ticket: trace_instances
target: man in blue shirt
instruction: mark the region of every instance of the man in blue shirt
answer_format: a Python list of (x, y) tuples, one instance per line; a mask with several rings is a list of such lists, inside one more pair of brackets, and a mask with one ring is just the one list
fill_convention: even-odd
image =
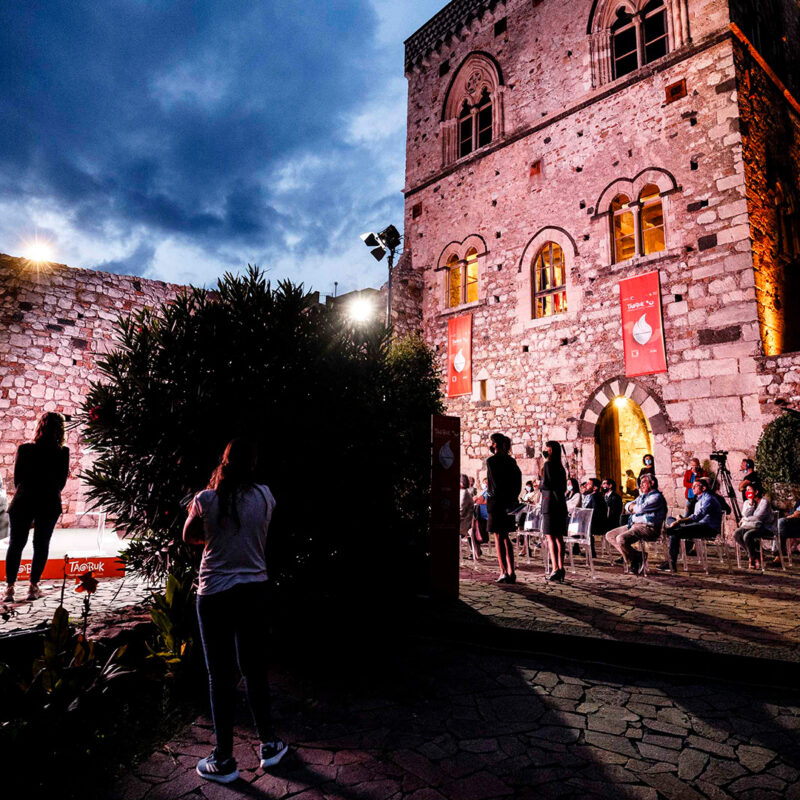
[(642, 568), (643, 558), (641, 551), (634, 548), (633, 544), (638, 541), (655, 541), (660, 537), (667, 510), (666, 500), (658, 488), (658, 481), (654, 475), (646, 473), (640, 479), (640, 495), (626, 506), (630, 514), (629, 520), (630, 526), (622, 526), (614, 528), (606, 533), (606, 540), (619, 552), (629, 565), (632, 572), (639, 574)]
[(720, 532), (722, 523), (722, 512), (721, 507), (714, 494), (709, 491), (709, 485), (706, 478), (698, 478), (692, 485), (693, 492), (697, 498), (693, 513), (665, 526), (665, 532), (669, 534), (669, 560), (659, 565), (658, 569), (664, 571), (677, 571), (677, 561), (681, 539), (690, 540), (701, 538), (706, 539), (715, 539)]

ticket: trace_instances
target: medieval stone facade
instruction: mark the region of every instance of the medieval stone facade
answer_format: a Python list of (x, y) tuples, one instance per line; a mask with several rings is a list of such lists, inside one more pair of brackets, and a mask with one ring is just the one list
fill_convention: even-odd
[[(89, 382), (100, 378), (97, 361), (114, 346), (113, 326), (118, 315), (132, 313), (146, 306), (154, 307), (173, 298), (181, 287), (150, 280), (50, 264), (39, 267), (23, 259), (0, 255), (0, 473), (11, 492), (15, 454), (18, 445), (32, 439), (39, 416), (45, 411), (56, 411), (66, 416), (68, 425), (78, 412), (89, 389)], [(92, 463), (92, 455), (82, 441), (79, 428), (68, 427), (67, 442), (71, 452), (70, 475), (62, 497), (65, 513), (60, 524), (92, 526), (97, 520), (81, 515), (89, 508), (79, 474)]]
[[(775, 1), (772, 18), (760, 18), (760, 4), (722, 0), (454, 0), (406, 42), (406, 75), (409, 83), (404, 268), (421, 282), (421, 328), (427, 341), (446, 357), (448, 319), (472, 314), (472, 394), (447, 399), (448, 412), (462, 418), (462, 465), (471, 475), (481, 471), (488, 434), (498, 429), (510, 436), (524, 475), (535, 474), (542, 442), (551, 437), (565, 442), (576, 474), (596, 474), (607, 463), (606, 419), (615, 399), (626, 397), (641, 415), (655, 455), (657, 472), (670, 501), (679, 504), (684, 463), (694, 454), (705, 460), (713, 449), (731, 450), (732, 465), (753, 452), (763, 425), (785, 405), (800, 402), (800, 348), (792, 294), (800, 249), (800, 108), (792, 94), (800, 44), (797, 3)], [(668, 371), (645, 377), (626, 377), (621, 334), (619, 280), (653, 271), (659, 272)]]

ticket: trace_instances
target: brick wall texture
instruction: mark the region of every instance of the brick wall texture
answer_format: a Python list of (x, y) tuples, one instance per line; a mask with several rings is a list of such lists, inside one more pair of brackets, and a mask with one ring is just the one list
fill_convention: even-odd
[[(536, 454), (548, 437), (564, 441), (579, 475), (596, 473), (595, 423), (604, 406), (620, 393), (636, 399), (652, 426), (657, 472), (670, 501), (679, 503), (684, 463), (694, 454), (705, 460), (713, 448), (731, 450), (732, 465), (753, 452), (763, 426), (779, 411), (774, 400), (799, 401), (800, 354), (769, 349), (768, 306), (784, 291), (775, 257), (774, 222), (766, 185), (772, 179), (764, 149), (783, 153), (782, 173), (797, 192), (800, 124), (794, 108), (732, 30), (729, 5), (723, 0), (677, 0), (666, 4), (670, 20), (669, 54), (616, 81), (605, 74), (597, 27), (623, 3), (587, 0), (509, 0), (495, 4), (475, 3), (475, 14), (464, 13), (430, 45), (425, 37), (413, 36), (414, 53), (407, 52), (408, 112), (405, 227), (407, 264), (422, 280), (421, 318), (424, 337), (445, 358), (449, 317), (473, 314), (473, 394), (448, 400), (448, 411), (462, 418), (462, 464), (471, 475), (482, 471), (488, 434), (498, 429), (509, 435), (524, 475), (537, 472)], [(655, 270), (660, 274), (668, 371), (654, 376), (625, 379), (618, 280)], [(479, 52), (481, 64), (495, 63), (502, 117), (491, 143), (458, 160), (443, 144), (449, 122), (444, 117), (450, 86), (464, 86), (459, 68), (471, 69)], [(612, 264), (609, 203), (620, 190), (632, 196), (650, 181), (660, 186), (665, 217), (665, 250)], [(568, 312), (543, 319), (532, 318), (531, 264), (546, 240), (558, 243), (566, 255)], [(444, 263), (452, 252), (463, 258), (468, 244), (479, 250), (478, 300), (449, 308)], [(685, 80), (686, 96), (667, 103), (666, 87)], [(791, 40), (781, 52), (798, 53), (799, 43)]]
[[(0, 254), (0, 469), (7, 487), (11, 490), (15, 453), (18, 445), (32, 439), (39, 416), (46, 411), (56, 411), (71, 417), (79, 410), (88, 390), (88, 381), (100, 378), (95, 362), (113, 346), (112, 328), (117, 316), (170, 300), (181, 287), (156, 281), (50, 264), (39, 269), (25, 260)], [(60, 524), (92, 526), (95, 518), (79, 516), (88, 507), (79, 475), (91, 462), (91, 454), (83, 446), (79, 429), (68, 429), (67, 442), (71, 452), (70, 476), (63, 495), (65, 514)]]

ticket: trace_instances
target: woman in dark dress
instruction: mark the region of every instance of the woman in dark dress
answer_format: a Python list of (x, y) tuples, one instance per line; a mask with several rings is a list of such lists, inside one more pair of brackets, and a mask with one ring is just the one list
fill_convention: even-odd
[(488, 491), (487, 500), (488, 522), (488, 532), (495, 534), (496, 551), (501, 571), (497, 583), (515, 583), (514, 556), (509, 533), (515, 529), (515, 520), (512, 511), (517, 506), (522, 484), (521, 471), (510, 454), (511, 442), (504, 434), (494, 433), (491, 437), (490, 449), (493, 454), (487, 461), (487, 475)]
[(542, 495), (542, 534), (547, 537), (554, 570), (545, 578), (549, 581), (564, 582), (565, 572), (563, 562), (564, 542), (567, 526), (567, 507), (565, 498), (567, 483), (567, 476), (561, 460), (561, 447), (557, 441), (548, 441), (545, 446), (544, 455), (546, 459), (543, 469), (541, 485)]
[(47, 561), (50, 542), (55, 525), (62, 512), (61, 491), (65, 486), (69, 469), (69, 450), (65, 445), (64, 418), (59, 413), (47, 412), (39, 418), (33, 442), (20, 445), (17, 451), (14, 473), (15, 494), (9, 508), (10, 538), (6, 561), (7, 590), (4, 598), (6, 602), (13, 602), (15, 585), (23, 549), (27, 543), (31, 526), (34, 530), (33, 555), (27, 600), (31, 601), (43, 596), (38, 584)]
[(643, 465), (639, 472), (637, 479), (637, 486), (643, 475), (648, 474), (655, 476), (654, 458), (653, 455), (648, 453), (643, 456)]

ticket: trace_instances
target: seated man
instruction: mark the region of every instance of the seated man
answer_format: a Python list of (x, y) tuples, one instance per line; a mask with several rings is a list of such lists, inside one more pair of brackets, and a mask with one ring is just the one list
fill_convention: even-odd
[(606, 505), (607, 514), (606, 519), (606, 531), (610, 530), (620, 525), (620, 519), (623, 509), (622, 499), (617, 492), (617, 486), (615, 480), (609, 478), (602, 481), (601, 489)]
[[(601, 481), (596, 478), (586, 478), (582, 487), (582, 508), (594, 510), (591, 518), (590, 537), (592, 558), (596, 557), (594, 537), (603, 535), (607, 530), (606, 523), (607, 509), (601, 489)], [(575, 555), (580, 551), (577, 543), (572, 550)]]
[(643, 554), (632, 547), (636, 541), (654, 541), (659, 538), (667, 512), (666, 500), (658, 488), (658, 481), (654, 475), (644, 474), (640, 481), (640, 495), (626, 506), (630, 514), (628, 526), (615, 527), (606, 534), (606, 540), (619, 552), (629, 565), (632, 572), (640, 574), (643, 564)]
[[(795, 506), (792, 512), (786, 516), (778, 520), (777, 526), (780, 550), (783, 555), (787, 555), (787, 545), (790, 540), (800, 540), (800, 501), (798, 501)], [(770, 565), (777, 566), (781, 564), (780, 557), (776, 556)], [(0, 538), (2, 538), (2, 533), (0, 530)]]
[(680, 549), (680, 540), (709, 539), (715, 539), (720, 532), (722, 521), (722, 510), (716, 497), (709, 489), (709, 481), (705, 478), (698, 478), (691, 487), (696, 498), (693, 514), (680, 518), (665, 526), (665, 531), (669, 536), (669, 560), (662, 563), (657, 569), (664, 571), (677, 571), (677, 560)]

